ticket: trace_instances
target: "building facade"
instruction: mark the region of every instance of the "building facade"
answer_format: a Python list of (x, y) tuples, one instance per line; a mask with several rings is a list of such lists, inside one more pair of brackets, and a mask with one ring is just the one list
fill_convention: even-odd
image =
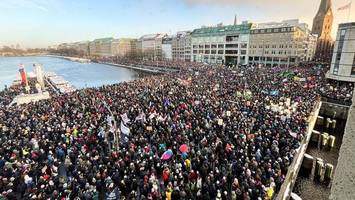
[(268, 66), (283, 66), (296, 65), (302, 62), (311, 61), (314, 57), (316, 46), (317, 36), (312, 34), (305, 23), (299, 23), (299, 20), (286, 20), (279, 23), (274, 22), (258, 24), (254, 25), (250, 34), (249, 59), (249, 64), (262, 64)]
[(107, 57), (114, 56), (112, 49), (112, 42), (115, 40), (111, 37), (107, 38), (103, 38), (93, 40), (95, 41), (90, 42), (89, 46), (90, 56), (98, 56)]
[(167, 36), (163, 38), (162, 43), (162, 54), (163, 60), (167, 60), (168, 61), (173, 59), (172, 54), (172, 37)]
[(333, 15), (331, 5), (331, 0), (321, 0), (321, 3), (317, 13), (313, 20), (312, 33), (318, 35), (318, 40), (317, 45), (316, 56), (315, 56), (317, 61), (330, 62), (331, 57), (331, 53), (333, 45), (333, 41), (331, 37), (332, 26), (333, 22)]
[(148, 60), (162, 60), (163, 57), (161, 56), (163, 55), (162, 50), (162, 42), (163, 38), (167, 36), (167, 34), (163, 34), (159, 33), (157, 34), (151, 34), (142, 36), (138, 41), (139, 47), (139, 49), (141, 52), (143, 59)]
[(121, 39), (116, 39), (112, 41), (112, 53), (114, 56), (123, 57), (130, 57), (134, 55), (137, 49), (137, 39), (127, 38), (119, 38)]
[(179, 32), (173, 37), (172, 42), (172, 56), (174, 61), (190, 61), (191, 59), (191, 32), (189, 31), (181, 31), (183, 32)]
[(192, 52), (191, 61), (196, 62), (201, 62), (215, 64), (213, 63), (220, 64), (232, 65), (247, 64), (248, 60), (249, 41), (250, 31), (252, 24), (245, 22), (240, 25), (229, 25), (225, 26), (221, 25), (218, 25), (214, 27), (203, 27), (199, 29), (195, 29), (191, 34), (191, 40)]
[(333, 54), (332, 58), (331, 67), (329, 73), (327, 74), (328, 78), (338, 80), (344, 81), (355, 82), (355, 22), (347, 23), (339, 24), (336, 39), (334, 46)]
[(84, 56), (88, 56), (90, 54), (89, 47), (90, 42), (88, 41), (81, 41), (83, 42), (79, 42), (75, 43), (75, 48), (79, 53), (80, 55)]

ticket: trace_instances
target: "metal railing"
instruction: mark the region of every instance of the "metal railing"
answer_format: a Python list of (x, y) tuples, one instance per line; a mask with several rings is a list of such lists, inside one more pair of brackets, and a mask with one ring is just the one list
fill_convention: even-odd
[(350, 102), (344, 101), (337, 99), (332, 98), (324, 96), (322, 96), (321, 99), (324, 103), (325, 102), (337, 104), (349, 107), (349, 105), (350, 107), (352, 103), (350, 99)]

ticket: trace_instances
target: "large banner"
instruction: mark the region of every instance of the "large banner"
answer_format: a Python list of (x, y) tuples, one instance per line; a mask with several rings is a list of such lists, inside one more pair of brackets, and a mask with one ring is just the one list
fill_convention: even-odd
[(26, 84), (27, 86), (27, 77), (25, 72), (24, 65), (22, 64), (19, 65), (19, 70), (21, 78), (21, 82), (22, 84)]

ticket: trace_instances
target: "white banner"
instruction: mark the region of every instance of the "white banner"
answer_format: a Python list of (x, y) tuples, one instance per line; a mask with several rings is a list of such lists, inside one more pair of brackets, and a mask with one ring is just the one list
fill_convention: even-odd
[(127, 127), (121, 122), (121, 128), (120, 126), (121, 131), (123, 134), (128, 136), (130, 133), (130, 129)]
[(122, 121), (123, 119), (124, 124), (128, 124), (126, 123), (130, 122), (130, 120), (127, 115), (127, 113), (125, 113), (121, 115)]

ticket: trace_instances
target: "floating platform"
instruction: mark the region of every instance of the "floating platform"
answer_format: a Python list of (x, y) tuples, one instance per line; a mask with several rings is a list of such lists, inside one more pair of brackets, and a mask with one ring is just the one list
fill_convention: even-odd
[(52, 88), (60, 93), (68, 93), (73, 92), (77, 89), (73, 86), (61, 76), (58, 76), (56, 73), (52, 72), (46, 72), (45, 75), (47, 81)]
[(46, 90), (46, 92), (31, 94), (21, 94), (15, 97), (11, 103), (8, 105), (11, 106), (16, 105), (27, 104), (32, 102), (36, 102), (41, 100), (50, 99), (49, 91), (48, 93)]

